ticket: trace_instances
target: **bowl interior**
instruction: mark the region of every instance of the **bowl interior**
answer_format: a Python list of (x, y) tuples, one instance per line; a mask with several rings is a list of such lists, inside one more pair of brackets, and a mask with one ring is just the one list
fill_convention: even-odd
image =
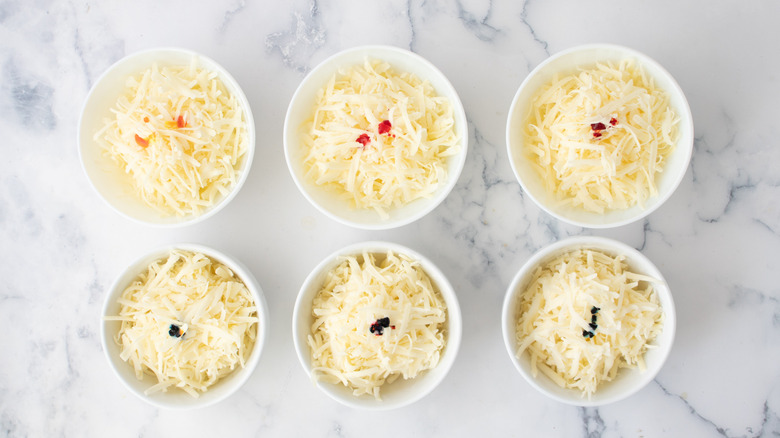
[[(537, 252), (520, 270), (509, 287), (503, 304), (502, 325), (505, 345), (513, 363), (527, 381), (540, 392), (560, 402), (580, 406), (596, 406), (611, 403), (627, 397), (640, 390), (655, 377), (662, 367), (672, 348), (676, 327), (675, 307), (670, 290), (660, 271), (644, 255), (632, 248), (619, 242), (604, 238), (584, 237), (569, 239), (555, 243)], [(614, 381), (601, 383), (595, 393), (589, 398), (577, 390), (562, 388), (546, 376), (540, 372), (534, 377), (531, 371), (530, 355), (526, 352), (519, 359), (516, 355), (517, 350), (516, 335), (516, 322), (518, 318), (518, 301), (522, 292), (532, 279), (535, 268), (562, 254), (575, 250), (585, 248), (599, 250), (612, 256), (625, 255), (628, 266), (635, 272), (651, 276), (659, 280), (654, 286), (664, 313), (664, 320), (662, 332), (650, 345), (645, 355), (647, 369), (643, 373), (637, 368), (621, 369)]]
[[(289, 169), (298, 188), (313, 205), (326, 215), (337, 221), (355, 227), (366, 229), (386, 229), (405, 225), (423, 216), (432, 210), (443, 200), (456, 184), (466, 159), (468, 143), (468, 128), (465, 113), (457, 92), (444, 75), (432, 64), (418, 55), (399, 48), (384, 46), (363, 46), (341, 52), (325, 60), (307, 75), (294, 94), (285, 119), (284, 136), (285, 154)], [(333, 192), (315, 185), (306, 177), (304, 163), (306, 150), (300, 139), (301, 126), (312, 115), (317, 93), (340, 68), (361, 64), (367, 59), (382, 59), (399, 71), (407, 71), (430, 83), (439, 95), (447, 97), (453, 108), (456, 132), (460, 141), (460, 152), (447, 160), (448, 178), (430, 199), (419, 199), (401, 207), (389, 210), (389, 218), (383, 219), (373, 210), (356, 209)]]
[(369, 253), (384, 254), (390, 249), (397, 253), (401, 253), (421, 262), (422, 267), (437, 287), (447, 305), (446, 336), (446, 343), (438, 364), (435, 368), (426, 371), (414, 379), (406, 380), (399, 378), (393, 382), (382, 386), (380, 401), (369, 395), (353, 396), (352, 390), (343, 385), (316, 381), (316, 386), (333, 399), (349, 407), (374, 410), (388, 410), (408, 405), (430, 393), (444, 378), (453, 364), (459, 348), (462, 334), (462, 323), (459, 305), (454, 290), (444, 275), (432, 262), (410, 249), (397, 245), (384, 242), (368, 242), (345, 248), (329, 256), (315, 268), (305, 281), (296, 301), (293, 317), (293, 337), (298, 358), (307, 374), (311, 376), (311, 353), (307, 341), (313, 323), (312, 310), (312, 301), (319, 291), (327, 273), (341, 263), (340, 257), (350, 255), (360, 255), (365, 248)]
[[(693, 145), (693, 124), (689, 106), (682, 90), (672, 76), (659, 64), (644, 54), (625, 47), (610, 45), (587, 45), (573, 48), (559, 53), (549, 58), (532, 71), (519, 88), (510, 108), (507, 125), (507, 147), (511, 166), (524, 191), (543, 209), (556, 218), (575, 225), (593, 228), (602, 228), (624, 225), (646, 216), (662, 205), (672, 194), (683, 178), (689, 163)], [(593, 65), (597, 62), (617, 61), (632, 57), (656, 81), (656, 85), (667, 92), (672, 107), (680, 119), (678, 126), (679, 136), (676, 146), (656, 180), (658, 195), (647, 200), (644, 208), (637, 206), (624, 210), (614, 210), (599, 214), (568, 206), (559, 205), (554, 195), (548, 192), (539, 176), (523, 152), (524, 146), (523, 124), (529, 114), (533, 99), (539, 89), (551, 80), (554, 74), (567, 74), (575, 72), (577, 67)]]
[[(198, 222), (214, 214), (228, 203), (236, 194), (246, 179), (253, 158), (255, 146), (255, 128), (252, 113), (247, 99), (237, 82), (226, 70), (214, 61), (202, 55), (186, 50), (174, 48), (164, 48), (140, 52), (127, 56), (110, 67), (96, 82), (89, 93), (83, 106), (79, 126), (79, 153), (84, 170), (93, 186), (102, 198), (115, 210), (127, 218), (146, 224), (158, 226), (174, 226)], [(165, 216), (147, 205), (136, 196), (132, 189), (131, 178), (108, 157), (104, 155), (99, 145), (93, 138), (94, 134), (104, 126), (104, 120), (111, 117), (110, 109), (114, 107), (118, 98), (125, 86), (127, 78), (139, 74), (156, 63), (160, 66), (189, 64), (195, 58), (199, 66), (205, 70), (215, 71), (229, 92), (236, 96), (240, 103), (247, 123), (248, 149), (245, 156), (239, 166), (239, 178), (234, 188), (213, 206), (196, 216)]]
[(154, 406), (170, 409), (188, 409), (204, 407), (219, 402), (237, 391), (251, 375), (258, 363), (266, 340), (269, 322), (267, 307), (261, 287), (249, 270), (239, 262), (213, 249), (194, 244), (181, 244), (157, 249), (133, 262), (113, 283), (105, 301), (102, 316), (119, 315), (120, 306), (117, 300), (128, 285), (154, 261), (168, 256), (171, 250), (178, 249), (200, 252), (223, 264), (232, 270), (245, 284), (255, 300), (259, 321), (256, 340), (244, 368), (238, 367), (232, 372), (218, 381), (198, 397), (194, 398), (185, 392), (174, 388), (164, 392), (158, 392), (148, 395), (144, 394), (145, 390), (157, 383), (155, 376), (144, 375), (143, 381), (138, 379), (132, 366), (120, 358), (121, 349), (113, 339), (120, 328), (121, 322), (101, 320), (101, 335), (103, 348), (109, 363), (123, 384), (135, 395)]

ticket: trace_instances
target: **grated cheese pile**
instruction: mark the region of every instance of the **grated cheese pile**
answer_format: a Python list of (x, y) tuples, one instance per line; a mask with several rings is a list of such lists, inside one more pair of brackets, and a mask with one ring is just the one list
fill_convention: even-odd
[[(386, 257), (365, 253), (360, 257), (348, 257), (337, 267), (329, 273), (313, 303), (312, 313), (314, 320), (308, 340), (312, 355), (313, 378), (330, 383), (340, 383), (352, 389), (355, 396), (370, 394), (380, 400), (380, 386), (394, 381), (400, 376), (409, 380), (438, 364), (445, 342), (446, 307), (442, 298), (418, 263), (403, 255), (387, 252)], [(388, 318), (388, 326), (376, 333), (373, 326), (383, 318)]]
[(238, 99), (230, 93), (215, 72), (198, 68), (194, 57), (190, 65), (158, 67), (155, 63), (151, 68), (136, 76), (128, 77), (125, 88), (111, 111), (113, 116), (104, 120), (104, 127), (93, 136), (109, 157), (130, 176), (134, 192), (145, 204), (168, 216), (183, 216), (196, 215), (214, 205), (236, 185), (249, 145), (246, 117)]
[(526, 140), (526, 151), (549, 192), (554, 194), (561, 203), (598, 213), (608, 210), (626, 209), (638, 205), (643, 208), (647, 199), (657, 195), (656, 180), (676, 142), (678, 118), (671, 107), (666, 93), (655, 86), (653, 79), (637, 66), (635, 60), (627, 59), (614, 65), (610, 63), (598, 64), (590, 68), (580, 68), (577, 73), (562, 77), (557, 76), (536, 95), (524, 129)]
[(388, 217), (387, 210), (404, 205), (417, 199), (431, 197), (447, 179), (446, 159), (459, 151), (452, 106), (446, 97), (437, 96), (432, 86), (409, 73), (395, 71), (386, 61), (366, 60), (362, 66), (353, 66), (334, 75), (323, 89), (319, 90), (313, 115), (303, 126), (303, 142), (308, 152), (305, 158), (306, 175), (314, 184), (329, 188), (359, 209), (374, 209), (383, 219)]
[[(652, 286), (653, 278), (630, 272), (623, 256), (613, 257), (595, 250), (577, 250), (558, 257), (535, 271), (533, 279), (522, 294), (519, 302), (516, 335), (518, 346), (517, 356), (529, 353), (534, 377), (540, 371), (563, 388), (576, 388), (589, 397), (594, 393), (601, 382), (614, 380), (620, 368), (636, 368), (645, 371), (644, 355), (650, 344), (662, 330), (663, 312)], [(589, 325), (595, 320), (596, 329)]]
[(158, 383), (144, 391), (150, 394), (173, 387), (180, 388), (195, 397), (239, 366), (243, 368), (256, 340), (258, 319), (256, 306), (247, 286), (225, 266), (199, 253), (174, 250), (167, 258), (152, 262), (146, 271), (123, 292), (119, 300), (121, 308), (118, 316), (105, 318), (123, 322), (114, 339), (122, 349), (121, 358), (132, 365), (139, 380), (146, 374), (157, 376)]

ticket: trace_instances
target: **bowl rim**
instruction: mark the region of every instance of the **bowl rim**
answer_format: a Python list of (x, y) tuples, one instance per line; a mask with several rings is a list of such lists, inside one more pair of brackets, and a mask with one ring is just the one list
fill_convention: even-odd
[[(283, 129), (283, 138), (285, 159), (290, 174), (297, 188), (307, 201), (323, 214), (335, 221), (354, 228), (369, 230), (384, 230), (402, 227), (423, 218), (437, 207), (448, 197), (460, 178), (468, 153), (469, 133), (468, 120), (459, 94), (446, 75), (430, 61), (419, 54), (396, 46), (375, 44), (355, 46), (336, 52), (317, 64), (300, 82), (291, 98), (286, 111)], [(458, 158), (448, 165), (448, 178), (445, 184), (441, 185), (432, 197), (418, 199), (411, 202), (425, 202), (425, 207), (407, 216), (403, 216), (395, 220), (379, 218), (368, 223), (355, 221), (329, 210), (314, 198), (309, 192), (312, 188), (304, 179), (299, 177), (292, 153), (293, 145), (298, 143), (294, 139), (298, 130), (291, 119), (304, 94), (318, 75), (331, 71), (338, 72), (339, 68), (357, 64), (349, 62), (336, 63), (343, 58), (348, 58), (361, 53), (371, 53), (376, 59), (385, 60), (386, 55), (405, 57), (431, 73), (429, 77), (437, 77), (437, 82), (441, 83), (441, 89), (436, 88), (437, 94), (449, 98), (455, 120), (462, 119), (462, 134), (458, 144), (461, 149), (456, 156)], [(396, 69), (401, 70), (391, 62), (387, 61)]]
[[(634, 248), (619, 241), (605, 237), (589, 236), (576, 236), (557, 241), (543, 247), (534, 253), (517, 272), (506, 290), (502, 305), (501, 323), (504, 345), (512, 363), (528, 384), (542, 394), (552, 399), (565, 404), (584, 407), (601, 406), (614, 403), (629, 397), (643, 389), (653, 380), (663, 367), (673, 348), (676, 331), (676, 310), (672, 292), (665, 278), (655, 264), (646, 256)], [(546, 262), (558, 255), (579, 249), (587, 248), (598, 250), (613, 254), (624, 255), (628, 264), (642, 273), (659, 279), (655, 290), (664, 311), (664, 323), (662, 331), (656, 339), (668, 338), (668, 342), (660, 343), (654, 350), (658, 352), (654, 367), (648, 366), (644, 372), (636, 376), (635, 382), (629, 388), (610, 397), (598, 397), (598, 389), (592, 398), (583, 398), (579, 390), (561, 388), (560, 393), (570, 395), (565, 396), (549, 390), (537, 381), (540, 379), (555, 384), (541, 372), (536, 378), (520, 363), (521, 359), (517, 357), (515, 335), (517, 298), (526, 279), (540, 263)], [(606, 384), (615, 382), (621, 378), (620, 374), (616, 379)], [(628, 372), (621, 369), (622, 374)]]
[[(351, 244), (334, 251), (322, 259), (310, 272), (302, 284), (295, 301), (292, 317), (292, 328), (293, 342), (300, 365), (315, 386), (330, 398), (349, 408), (372, 411), (386, 411), (411, 405), (431, 393), (445, 380), (457, 357), (462, 339), (462, 316), (456, 292), (443, 272), (429, 259), (418, 252), (403, 245), (386, 241), (371, 240)], [(311, 372), (310, 349), (304, 337), (311, 331), (299, 331), (300, 321), (304, 318), (303, 311), (311, 307), (311, 300), (318, 292), (315, 286), (321, 276), (338, 263), (340, 257), (359, 254), (364, 251), (375, 254), (383, 253), (389, 250), (397, 254), (403, 254), (418, 262), (437, 287), (447, 306), (447, 341), (437, 366), (414, 379), (428, 383), (424, 388), (413, 391), (411, 396), (392, 402), (386, 400), (378, 401), (368, 395), (354, 396), (350, 394), (342, 396), (345, 391), (334, 390), (342, 385), (319, 381), (314, 379)]]
[[(262, 288), (247, 266), (237, 259), (223, 252), (202, 244), (190, 243), (174, 243), (156, 247), (143, 253), (125, 266), (112, 282), (104, 299), (99, 320), (101, 345), (105, 357), (113, 373), (126, 389), (141, 400), (157, 408), (182, 411), (202, 408), (216, 404), (232, 396), (242, 388), (253, 374), (259, 362), (268, 339), (268, 333), (270, 329), (269, 310)], [(181, 250), (199, 252), (226, 266), (234, 272), (248, 288), (254, 300), (259, 321), (257, 331), (257, 336), (251, 352), (243, 368), (238, 367), (219, 381), (230, 378), (231, 389), (216, 397), (208, 397), (208, 390), (190, 403), (184, 405), (166, 401), (164, 392), (147, 395), (120, 374), (118, 366), (130, 367), (130, 364), (111, 354), (110, 350), (115, 349), (108, 344), (113, 342), (113, 334), (109, 334), (108, 325), (117, 321), (106, 321), (110, 308), (127, 285), (126, 277), (135, 278), (146, 268), (132, 269), (164, 257), (174, 250)]]
[[(609, 43), (591, 43), (571, 47), (551, 55), (536, 66), (524, 79), (513, 96), (507, 117), (505, 137), (508, 157), (513, 174), (520, 184), (524, 193), (528, 195), (536, 205), (548, 214), (568, 224), (591, 229), (601, 229), (614, 228), (630, 224), (646, 217), (662, 206), (674, 194), (684, 178), (690, 163), (695, 137), (693, 118), (688, 100), (679, 84), (669, 71), (653, 58), (635, 49), (621, 45)], [(516, 143), (513, 147), (512, 123), (520, 109), (520, 97), (536, 76), (540, 74), (551, 64), (561, 58), (582, 52), (595, 50), (623, 52), (625, 57), (633, 57), (642, 67), (647, 66), (659, 74), (651, 74), (655, 78), (661, 78), (669, 83), (670, 89), (664, 88), (671, 100), (679, 96), (680, 111), (680, 137), (674, 147), (682, 150), (681, 160), (685, 164), (672, 180), (668, 191), (649, 198), (645, 208), (640, 210), (636, 215), (612, 222), (592, 223), (569, 217), (548, 206), (531, 191), (515, 164), (516, 159), (513, 150), (520, 148)], [(594, 58), (593, 63), (601, 60)]]
[[(250, 103), (239, 83), (225, 67), (211, 58), (199, 52), (193, 50), (172, 46), (165, 46), (140, 50), (126, 55), (115, 61), (94, 81), (82, 103), (79, 114), (77, 129), (77, 149), (82, 171), (93, 190), (103, 202), (120, 215), (136, 223), (159, 228), (179, 228), (195, 224), (205, 220), (216, 214), (235, 198), (247, 179), (253, 162), (256, 146), (256, 128)], [(85, 113), (92, 103), (94, 98), (105, 79), (109, 77), (126, 64), (149, 58), (159, 58), (148, 63), (149, 67), (155, 62), (170, 65), (178, 64), (174, 62), (167, 62), (160, 56), (164, 54), (170, 54), (197, 59), (200, 64), (209, 64), (228, 90), (235, 95), (245, 115), (247, 127), (248, 145), (243, 164), (239, 170), (239, 177), (230, 192), (220, 198), (218, 202), (198, 215), (190, 215), (179, 218), (172, 216), (170, 221), (152, 222), (132, 215), (124, 211), (116, 205), (116, 201), (109, 200), (103, 193), (91, 176), (88, 164), (83, 150), (88, 147), (95, 147), (92, 139), (93, 133), (85, 132)], [(167, 217), (159, 216), (163, 221)]]

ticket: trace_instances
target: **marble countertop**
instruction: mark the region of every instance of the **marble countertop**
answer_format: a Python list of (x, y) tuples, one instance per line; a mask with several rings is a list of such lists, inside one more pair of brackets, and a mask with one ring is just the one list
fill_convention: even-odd
[[(0, 5), (0, 128), (4, 160), (0, 160), (0, 376), (0, 435), (21, 436), (385, 436), (780, 436), (780, 125), (777, 101), (780, 96), (779, 2), (636, 1), (564, 2), (492, 0), (412, 1), (327, 1), (118, 2), (4, 0)], [(656, 59), (674, 75), (689, 99), (696, 130), (693, 158), (681, 186), (666, 204), (642, 221), (614, 229), (592, 230), (567, 225), (542, 212), (522, 191), (508, 165), (504, 132), (510, 100), (527, 73), (552, 53), (593, 41), (630, 46)], [(470, 154), (457, 186), (441, 206), (415, 223), (390, 231), (362, 231), (343, 226), (320, 214), (297, 190), (283, 160), (282, 129), (288, 101), (304, 75), (326, 57), (340, 50), (362, 44), (387, 44), (413, 50), (443, 70), (460, 94), (469, 120)], [(159, 46), (179, 46), (201, 52), (225, 66), (242, 86), (252, 106), (257, 128), (257, 151), (248, 180), (231, 204), (204, 222), (177, 230), (152, 228), (129, 221), (108, 208), (90, 186), (79, 164), (76, 141), (78, 114), (89, 89), (108, 66), (128, 53)], [(514, 274), (536, 250), (561, 238), (582, 235), (608, 236), (635, 247), (654, 261), (669, 282), (677, 308), (677, 334), (672, 354), (654, 381), (629, 399), (598, 408), (580, 408), (556, 403), (535, 391), (512, 366), (501, 337), (500, 316), (503, 295)], [(437, 390), (411, 406), (387, 412), (360, 412), (337, 404), (312, 385), (297, 361), (292, 342), (291, 317), (296, 294), (307, 273), (326, 255), (347, 244), (375, 238), (407, 245), (431, 258), (455, 284), (465, 323), (459, 359)], [(185, 412), (158, 410), (137, 399), (121, 385), (105, 361), (99, 339), (100, 310), (109, 284), (129, 262), (153, 247), (176, 242), (199, 242), (233, 254), (249, 266), (265, 290), (271, 314), (270, 338), (255, 374), (237, 394), (213, 407)]]

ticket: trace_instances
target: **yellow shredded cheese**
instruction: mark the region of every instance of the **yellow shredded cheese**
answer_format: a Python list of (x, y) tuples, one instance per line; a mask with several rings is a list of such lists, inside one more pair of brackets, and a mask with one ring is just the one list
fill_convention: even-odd
[(532, 374), (536, 377), (539, 371), (562, 387), (577, 389), (589, 397), (595, 392), (601, 382), (614, 380), (620, 368), (636, 368), (645, 371), (644, 354), (663, 327), (663, 312), (652, 284), (656, 279), (631, 272), (622, 256), (613, 257), (594, 250), (577, 250), (562, 255), (540, 267), (534, 272), (532, 280), (522, 293), (519, 302), (516, 328), (517, 356), (530, 355)]
[(629, 208), (639, 204), (643, 209), (647, 199), (657, 195), (656, 180), (677, 140), (677, 126), (679, 119), (670, 105), (667, 93), (655, 86), (654, 80), (639, 67), (632, 58), (616, 63), (600, 63), (590, 67), (578, 69), (577, 73), (560, 77), (556, 75), (551, 82), (545, 85), (534, 98), (531, 111), (524, 125), (525, 151), (549, 191), (564, 205), (569, 205), (598, 213)]
[(114, 339), (122, 349), (120, 357), (132, 365), (139, 380), (143, 379), (144, 374), (154, 375), (158, 382), (144, 392), (150, 394), (173, 387), (182, 389), (195, 398), (237, 367), (243, 367), (255, 343), (258, 321), (256, 304), (244, 283), (227, 267), (200, 253), (175, 250), (167, 257), (153, 262), (122, 294), (118, 301), (121, 305), (119, 315), (105, 319), (121, 321), (121, 327)]
[(307, 150), (305, 161), (307, 176), (315, 185), (327, 187), (349, 201), (358, 209), (375, 209), (383, 219), (388, 217), (387, 210), (404, 205), (417, 199), (431, 197), (447, 178), (446, 159), (459, 151), (452, 106), (447, 98), (437, 95), (430, 84), (407, 72), (397, 72), (386, 61), (366, 60), (362, 66), (353, 66), (334, 75), (323, 89), (319, 90), (313, 115), (303, 126), (302, 140)]
[[(344, 261), (329, 273), (313, 302), (312, 313), (314, 320), (308, 340), (311, 349), (313, 378), (330, 383), (340, 383), (352, 389), (355, 396), (369, 394), (380, 400), (380, 387), (399, 378), (412, 379), (437, 365), (445, 343), (446, 305), (434, 285), (418, 263), (403, 255), (389, 252), (385, 255), (364, 254), (360, 257), (346, 257)], [(383, 318), (387, 318), (385, 327), (380, 323)]]
[(217, 203), (236, 185), (249, 145), (246, 116), (237, 97), (230, 93), (214, 71), (207, 71), (197, 66), (197, 58), (188, 65), (159, 67), (155, 64), (144, 72), (127, 79), (125, 88), (111, 111), (113, 116), (104, 120), (104, 127), (95, 134), (94, 138), (105, 152), (130, 178), (136, 195), (147, 205), (168, 216), (183, 216), (196, 215)]

